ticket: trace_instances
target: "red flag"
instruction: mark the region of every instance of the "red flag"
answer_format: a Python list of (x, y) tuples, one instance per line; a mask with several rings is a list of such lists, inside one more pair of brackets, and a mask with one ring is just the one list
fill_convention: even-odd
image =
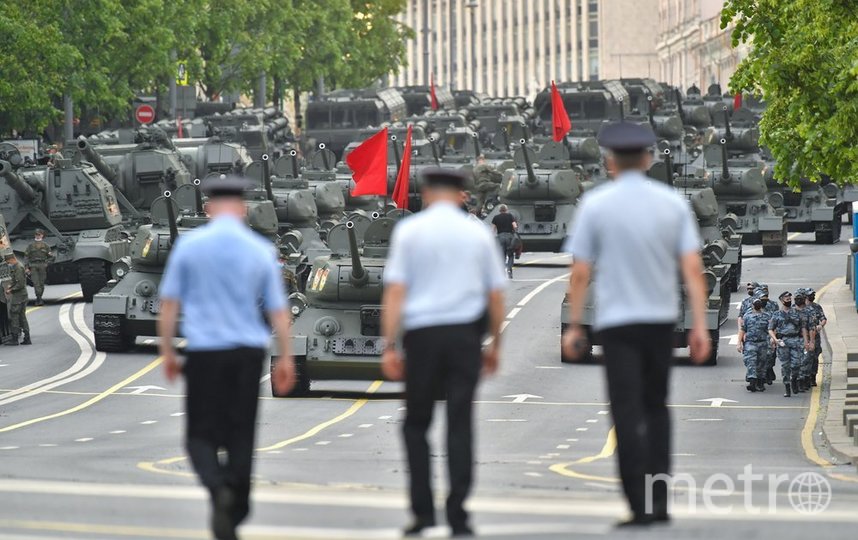
[(355, 186), (351, 193), (352, 196), (369, 195), (387, 196), (387, 164), (388, 142), (388, 130), (386, 127), (368, 139), (348, 154), (346, 161), (353, 174)]
[(736, 110), (742, 107), (742, 104), (743, 98), (741, 93), (734, 95), (734, 98), (733, 109)]
[(408, 209), (408, 204), (410, 169), (410, 165), (412, 149), (412, 125), (408, 124), (402, 161), (399, 169), (393, 194), (393, 200), (397, 207), (401, 209)]
[(434, 79), (434, 72), (430, 76), (430, 105), (432, 110), (438, 110), (439, 106), (436, 94)]
[(551, 86), (552, 119), (553, 129), (553, 139), (556, 143), (562, 141), (566, 134), (570, 131), (572, 126), (563, 102), (561, 97), (553, 80)]

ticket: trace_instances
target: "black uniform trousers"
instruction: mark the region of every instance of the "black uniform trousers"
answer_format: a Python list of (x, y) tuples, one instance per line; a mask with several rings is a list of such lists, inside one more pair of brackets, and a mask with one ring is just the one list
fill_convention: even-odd
[[(249, 513), (249, 501), (259, 387), (265, 350), (254, 348), (239, 348), (228, 350), (188, 352), (184, 370), (187, 388), (186, 407), (186, 447), (192, 464), (204, 486), (214, 495), (215, 490), (224, 486), (231, 488), (235, 495), (233, 521), (237, 526)], [(223, 459), (218, 455), (221, 450), (226, 451)]]
[(652, 483), (651, 506), (647, 508), (647, 475), (667, 475), (670, 469), (670, 447), (671, 435), (670, 416), (666, 405), (673, 348), (673, 324), (637, 324), (606, 329), (601, 332), (607, 375), (608, 390), (616, 432), (619, 469), (624, 491), (632, 511), (637, 516), (667, 512), (667, 483), (663, 481)]
[(447, 522), (454, 527), (468, 524), (468, 517), (463, 505), (470, 491), (473, 475), (472, 402), (481, 371), (481, 333), (479, 324), (465, 324), (422, 328), (407, 332), (403, 341), (406, 357), (406, 402), (407, 410), (403, 431), (410, 471), (410, 495), (412, 512), (417, 520), (434, 521), (435, 513), (431, 483), (430, 452), (426, 434), (432, 420), (436, 397), (446, 394), (447, 408), (447, 436), (448, 470), (450, 490), (446, 505)]

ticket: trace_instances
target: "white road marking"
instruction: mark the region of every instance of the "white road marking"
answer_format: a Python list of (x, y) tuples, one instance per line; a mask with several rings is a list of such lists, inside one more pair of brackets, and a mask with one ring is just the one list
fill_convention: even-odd
[(513, 398), (512, 403), (524, 403), (528, 399), (543, 399), (543, 397), (535, 395), (527, 394), (517, 394), (513, 395), (506, 395), (502, 397), (507, 398)]
[(503, 333), (508, 325), (510, 321), (506, 320), (501, 323), (499, 330), (500, 333)]
[(576, 431), (580, 432), (584, 432), (588, 431), (589, 428), (583, 427), (579, 427), (581, 428), (577, 428)]
[(180, 417), (185, 415), (185, 413), (183, 412), (175, 412), (177, 413), (173, 413), (169, 416), (174, 417)]
[(586, 423), (596, 423), (599, 421), (596, 419), (590, 419), (586, 420)]
[(58, 446), (57, 444), (49, 443), (45, 443), (37, 445), (40, 447), (48, 448), (52, 447), (56, 447)]
[(271, 450), (266, 453), (270, 454), (282, 454), (282, 450)]
[(563, 367), (561, 366), (533, 366), (537, 369), (563, 369)]
[(142, 386), (133, 386), (125, 387), (125, 389), (133, 390), (128, 394), (135, 395), (143, 394), (149, 390), (165, 391), (166, 389), (162, 387), (153, 385), (146, 385)]
[(723, 419), (719, 418), (691, 418), (693, 419), (688, 419), (685, 421), (692, 422), (712, 422), (723, 421)]
[(529, 465), (539, 465), (543, 463), (542, 461), (533, 460), (531, 461), (530, 461), (525, 462)]
[(603, 410), (601, 411), (600, 411), (596, 414), (603, 415), (608, 415), (609, 413), (609, 411)]
[(145, 425), (151, 425), (157, 423), (157, 420), (146, 420), (148, 421), (144, 421), (140, 422), (140, 424)]
[(331, 444), (331, 442), (329, 441), (319, 441), (314, 444), (321, 446), (325, 446)]
[(709, 398), (697, 400), (699, 402), (710, 402), (710, 406), (713, 407), (719, 408), (725, 403), (736, 403), (738, 402), (733, 400), (717, 397), (719, 398)]
[(559, 276), (558, 277), (545, 282), (526, 295), (517, 305), (517, 307), (523, 307), (527, 304), (536, 296), (552, 284), (568, 279), (570, 274), (566, 272), (566, 274)]
[(512, 319), (516, 317), (521, 310), (521, 308), (517, 307), (515, 308), (514, 308), (507, 314), (506, 319)]
[(488, 419), (485, 421), (490, 422), (498, 422), (502, 423), (505, 422), (527, 422), (527, 420), (525, 419)]
[(268, 373), (267, 374), (260, 378), (260, 384), (264, 384), (265, 383), (271, 379), (271, 375), (272, 374)]
[(0, 364), (0, 367), (6, 367), (10, 364)]
[(3, 447), (0, 447), (0, 450), (14, 450), (20, 448), (17, 446), (7, 446)]
[(540, 473), (536, 472), (526, 472), (524, 473), (526, 476), (533, 477), (540, 477), (544, 476)]
[(348, 438), (353, 437), (353, 434), (349, 433), (339, 434), (340, 439), (341, 438)]
[(362, 428), (364, 429), (369, 428), (373, 426), (373, 424), (362, 424), (357, 427)]
[[(378, 419), (381, 420), (388, 420), (392, 418), (393, 417), (389, 415), (385, 415), (383, 416), (379, 416)], [(400, 409), (398, 410), (402, 410), (404, 409)]]
[(677, 457), (695, 457), (696, 455), (697, 454), (689, 453), (675, 453), (670, 455)]
[(571, 445), (567, 444), (561, 444), (556, 446), (556, 449), (565, 450), (569, 449)]
[(154, 340), (152, 339), (146, 339), (142, 342), (146, 345), (150, 345), (154, 343)]
[(122, 434), (126, 433), (126, 430), (115, 430), (108, 433), (113, 434)]
[(291, 450), (294, 452), (302, 452), (307, 451), (310, 449), (306, 448), (295, 448)]
[(566, 441), (569, 442), (577, 442), (580, 440), (577, 438), (567, 438)]
[(92, 437), (83, 437), (85, 438), (81, 438), (75, 439), (75, 442), (89, 442), (95, 439), (91, 438)]

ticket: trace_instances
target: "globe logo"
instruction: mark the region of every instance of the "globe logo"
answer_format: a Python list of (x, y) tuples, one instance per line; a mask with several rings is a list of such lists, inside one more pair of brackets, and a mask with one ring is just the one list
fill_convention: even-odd
[(794, 510), (800, 513), (807, 514), (818, 514), (825, 511), (828, 507), (831, 501), (832, 495), (832, 489), (828, 480), (823, 476), (814, 472), (806, 472), (797, 476), (791, 481), (788, 491), (788, 499)]

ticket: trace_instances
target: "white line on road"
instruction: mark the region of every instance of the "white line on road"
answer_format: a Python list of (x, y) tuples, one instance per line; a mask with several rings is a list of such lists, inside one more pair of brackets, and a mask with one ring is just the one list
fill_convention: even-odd
[(506, 319), (512, 319), (516, 317), (521, 310), (521, 308), (517, 307), (515, 308), (514, 308), (507, 314)]
[(368, 428), (373, 426), (373, 424), (362, 424), (357, 427), (362, 428), (364, 428), (362, 429)]
[(534, 477), (540, 477), (544, 476), (540, 473), (536, 472), (524, 472), (525, 476)]
[(600, 411), (596, 414), (603, 415), (608, 415), (609, 413), (609, 411), (603, 410), (601, 411)]
[(89, 442), (95, 439), (91, 438), (92, 437), (84, 437), (82, 438), (75, 439), (75, 442)]
[(723, 419), (719, 418), (691, 418), (693, 419), (688, 419), (685, 421), (692, 422), (716, 422), (723, 421)]
[(7, 446), (3, 447), (0, 447), (0, 450), (14, 450), (20, 448), (17, 446)]
[(533, 366), (537, 369), (563, 369), (563, 367), (561, 366)]
[(566, 441), (569, 442), (577, 442), (580, 440), (577, 438), (567, 438)]
[(517, 305), (517, 307), (524, 307), (528, 303), (536, 296), (552, 284), (568, 279), (570, 273), (565, 274), (557, 277), (548, 281), (537, 287), (532, 291), (525, 296)]
[(115, 430), (108, 433), (113, 434), (123, 434), (127, 432), (126, 430)]
[(571, 445), (567, 444), (561, 444), (556, 446), (556, 449), (565, 450), (569, 449)]
[(596, 423), (599, 421), (596, 419), (590, 419), (586, 420), (586, 423)]
[(180, 417), (185, 415), (185, 413), (183, 412), (175, 412), (177, 413), (173, 413), (169, 416), (174, 417)]
[[(381, 420), (388, 420), (392, 418), (393, 417), (389, 415), (385, 415), (383, 416), (379, 416), (378, 419)], [(400, 410), (402, 410), (401, 408)]]
[(525, 419), (488, 419), (485, 421), (490, 422), (497, 422), (501, 423), (510, 422), (527, 422), (527, 420)]
[(588, 431), (588, 428), (584, 427), (580, 427), (575, 430), (579, 432), (584, 432)]
[(146, 420), (148, 421), (144, 421), (140, 422), (140, 424), (145, 425), (151, 425), (157, 423), (157, 420)]
[(321, 446), (325, 446), (331, 444), (331, 442), (329, 441), (319, 441), (314, 444)]
[(353, 434), (349, 433), (344, 433), (339, 435), (340, 438), (349, 438), (353, 437)]
[(272, 374), (268, 373), (267, 374), (260, 378), (260, 384), (263, 384), (270, 380)]

